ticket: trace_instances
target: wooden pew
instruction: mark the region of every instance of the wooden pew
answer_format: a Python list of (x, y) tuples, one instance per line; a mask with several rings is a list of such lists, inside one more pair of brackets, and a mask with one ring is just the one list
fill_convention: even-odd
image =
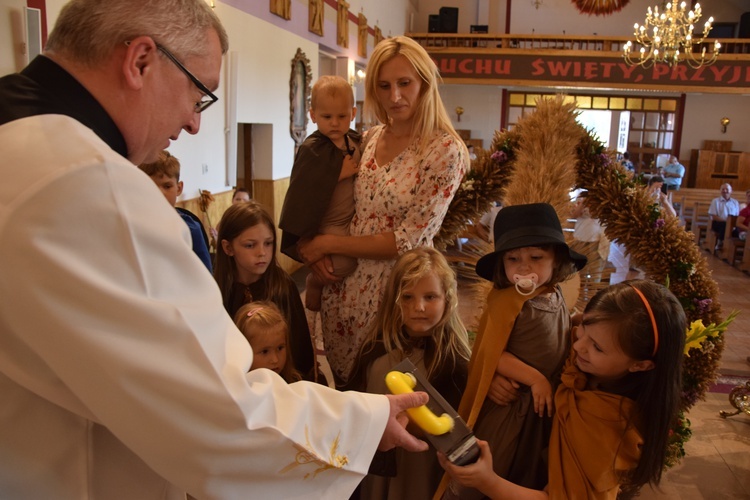
[(742, 259), (739, 265), (739, 269), (745, 272), (750, 272), (750, 240), (746, 239), (744, 243), (744, 247)]
[(708, 214), (708, 210), (710, 207), (710, 202), (694, 202), (692, 210), (691, 230), (694, 235), (695, 243), (700, 246), (702, 241), (710, 231), (709, 229), (710, 225), (710, 218)]
[[(711, 225), (710, 216), (707, 224), (706, 237), (702, 246), (703, 249), (721, 258), (725, 258), (724, 247), (716, 250), (716, 246), (719, 241), (716, 233), (710, 229)], [(730, 215), (727, 219), (724, 234), (724, 244), (725, 244), (732, 239), (732, 230), (736, 224), (737, 216)]]
[[(730, 255), (728, 245), (730, 245), (733, 239), (732, 234), (733, 228), (735, 227), (737, 220), (737, 216), (731, 214), (727, 219), (725, 228), (723, 248), (722, 248), (715, 252), (716, 256), (725, 260), (730, 258), (734, 258), (734, 247), (732, 248), (732, 252)], [(715, 234), (711, 231), (715, 245), (716, 243), (716, 239)]]
[(737, 225), (737, 215), (730, 215), (727, 219), (727, 231), (724, 237), (724, 248), (722, 248), (719, 256), (730, 264), (732, 267), (740, 256), (740, 252), (744, 252), (745, 246), (745, 241), (735, 237), (732, 237), (732, 230), (728, 229)]
[(677, 214), (684, 223), (686, 230), (692, 231), (692, 221), (695, 216), (694, 211), (695, 203), (699, 202), (711, 204), (709, 203), (720, 194), (714, 189), (685, 188), (677, 191), (671, 191), (673, 199), (673, 203), (678, 206)]

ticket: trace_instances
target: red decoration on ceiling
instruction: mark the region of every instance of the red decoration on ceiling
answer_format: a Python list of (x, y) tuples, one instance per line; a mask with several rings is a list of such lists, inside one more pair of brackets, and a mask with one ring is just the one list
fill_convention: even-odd
[(608, 15), (621, 10), (624, 6), (628, 4), (630, 0), (571, 0), (572, 2), (581, 13), (592, 14), (599, 16), (600, 15)]

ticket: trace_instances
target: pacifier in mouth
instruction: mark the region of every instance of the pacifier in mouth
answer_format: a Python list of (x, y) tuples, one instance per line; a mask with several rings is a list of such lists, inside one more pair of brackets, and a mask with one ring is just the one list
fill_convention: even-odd
[(513, 274), (513, 280), (515, 284), (515, 287), (519, 294), (527, 296), (532, 294), (538, 286), (538, 282), (539, 278), (536, 273), (531, 273), (526, 275)]

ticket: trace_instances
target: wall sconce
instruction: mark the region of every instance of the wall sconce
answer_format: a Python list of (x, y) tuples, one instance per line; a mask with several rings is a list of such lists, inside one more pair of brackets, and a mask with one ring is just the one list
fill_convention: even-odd
[(355, 73), (350, 76), (349, 81), (350, 85), (354, 85), (358, 83), (360, 83), (364, 81), (366, 77), (366, 73), (365, 71), (361, 69), (357, 69)]
[(206, 2), (213, 10), (215, 7), (215, 0), (206, 0)]
[(720, 122), (722, 126), (722, 133), (726, 133), (727, 129), (727, 127), (730, 123), (730, 119), (727, 117), (723, 117)]
[(459, 107), (456, 107), (455, 111), (457, 115), (457, 121), (460, 122), (461, 116), (464, 112), (464, 110), (461, 106), (457, 106)]

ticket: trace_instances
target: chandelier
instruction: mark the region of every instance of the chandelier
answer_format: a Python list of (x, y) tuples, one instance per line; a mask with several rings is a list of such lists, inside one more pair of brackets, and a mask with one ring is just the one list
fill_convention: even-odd
[(693, 10), (686, 12), (686, 3), (683, 1), (678, 8), (676, 3), (666, 3), (666, 10), (660, 13), (658, 5), (653, 8), (649, 7), (644, 25), (634, 24), (634, 30), (635, 42), (641, 46), (640, 50), (637, 55), (633, 52), (634, 48), (633, 42), (629, 41), (624, 45), (624, 58), (628, 65), (639, 65), (647, 69), (657, 63), (662, 63), (672, 66), (684, 60), (692, 69), (713, 64), (717, 59), (721, 45), (718, 41), (714, 42), (713, 51), (707, 54), (705, 46), (698, 53), (698, 50), (710, 31), (713, 20), (712, 16), (705, 22), (702, 36), (693, 38), (694, 24), (701, 18), (701, 9), (700, 4), (696, 3)]

